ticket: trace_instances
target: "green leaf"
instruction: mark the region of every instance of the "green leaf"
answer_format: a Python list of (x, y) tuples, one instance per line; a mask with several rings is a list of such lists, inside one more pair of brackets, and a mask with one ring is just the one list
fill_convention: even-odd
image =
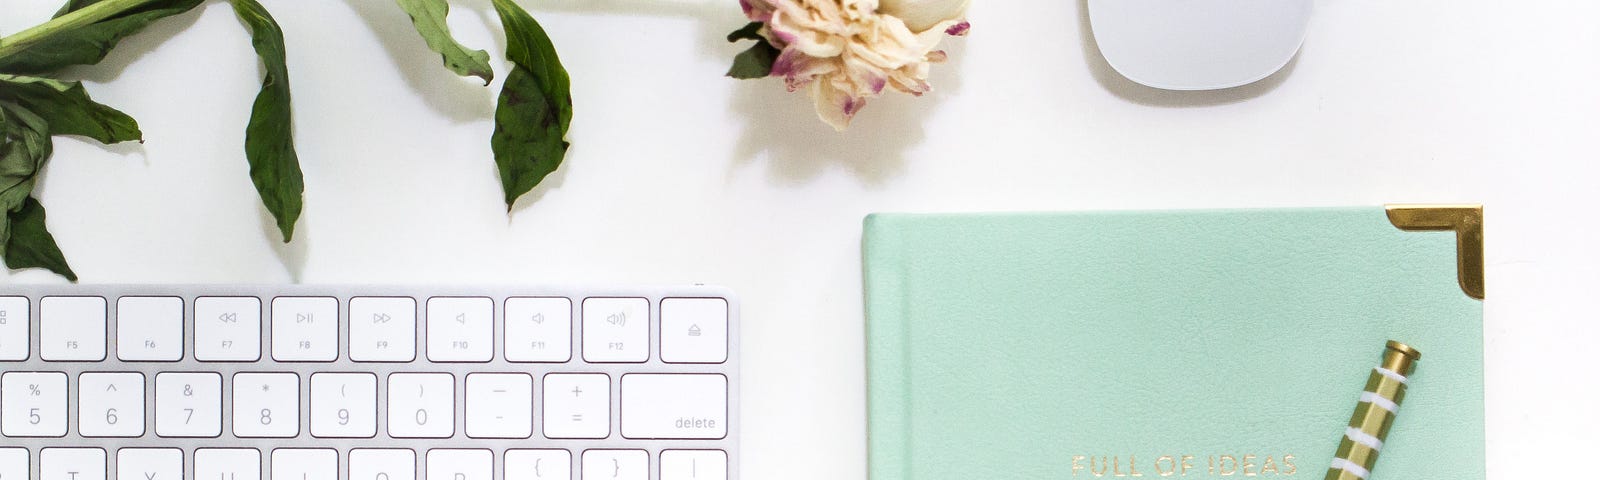
[(280, 27), (265, 9), (255, 0), (230, 0), (236, 13), (252, 33), (252, 45), (265, 66), (266, 72), (247, 127), (245, 148), (252, 180), (266, 207), (273, 215), (286, 243), (292, 239), (295, 225), (302, 211), (304, 182), (293, 141), (290, 90), (283, 34)]
[(0, 145), (0, 215), (0, 245), (5, 245), (11, 235), (9, 214), (19, 210), (34, 188), (38, 171), (51, 154), (53, 147), (49, 134), (49, 127), (43, 118), (13, 102), (0, 100), (0, 115), (5, 117), (4, 141)]
[(46, 213), (42, 205), (30, 195), (17, 211), (9, 212), (8, 217), (11, 228), (11, 234), (4, 246), (4, 261), (7, 267), (12, 269), (35, 268), (43, 268), (76, 282), (78, 278), (65, 259), (54, 238), (46, 228)]
[(142, 141), (142, 135), (135, 120), (122, 112), (91, 100), (80, 82), (66, 82), (44, 78), (0, 74), (0, 100), (9, 100), (39, 115), (49, 127), (51, 134), (85, 136), (107, 144), (128, 141)]
[[(140, 31), (156, 20), (188, 11), (201, 4), (205, 0), (156, 0), (87, 26), (57, 33), (15, 54), (0, 58), (0, 72), (19, 74), (36, 74), (56, 71), (65, 66), (76, 65), (90, 65), (98, 63), (124, 38)], [(57, 17), (89, 5), (108, 0), (71, 0), (58, 12)]]
[(431, 50), (441, 54), (445, 66), (459, 75), (480, 77), (487, 86), (493, 78), (493, 72), (490, 66), (488, 53), (482, 50), (472, 50), (460, 44), (452, 37), (446, 20), (449, 10), (448, 0), (396, 0), (400, 7), (408, 13), (417, 29)]
[(771, 76), (772, 69), (780, 51), (768, 43), (763, 39), (745, 51), (737, 55), (726, 76), (738, 79), (757, 79)]
[(752, 40), (765, 41), (765, 38), (761, 36), (759, 32), (765, 25), (761, 22), (750, 22), (749, 24), (729, 34), (726, 39), (730, 42), (736, 42), (740, 40)]
[(561, 165), (569, 145), (564, 139), (569, 130), (572, 115), (571, 82), (557, 55), (553, 43), (541, 26), (525, 11), (510, 0), (492, 0), (506, 30), (508, 59), (514, 63), (499, 98), (495, 116), (496, 124), (491, 143), (499, 170), (508, 211), (518, 198), (536, 186)]
[(774, 46), (759, 33), (764, 26), (762, 22), (751, 22), (745, 26), (727, 35), (728, 42), (736, 42), (742, 40), (756, 40), (755, 45), (736, 56), (733, 64), (726, 75), (737, 79), (756, 79), (771, 76), (772, 67), (781, 51)]

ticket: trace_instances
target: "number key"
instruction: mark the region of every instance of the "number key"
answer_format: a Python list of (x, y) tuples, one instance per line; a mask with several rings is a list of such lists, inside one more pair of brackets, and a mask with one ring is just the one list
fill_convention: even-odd
[(448, 438), (454, 435), (454, 377), (445, 373), (427, 373), (421, 374), (397, 373), (389, 376), (388, 389), (387, 423), (390, 436), (396, 438)]
[(78, 415), (80, 434), (86, 437), (137, 437), (145, 434), (145, 394), (144, 375), (139, 373), (84, 373), (79, 376)]
[(214, 373), (159, 373), (156, 378), (156, 434), (163, 437), (215, 437), (221, 434), (221, 375)]
[(313, 436), (324, 438), (366, 438), (376, 435), (376, 375), (364, 373), (319, 373), (311, 375), (311, 432)]
[(65, 373), (51, 372), (43, 373), (21, 372), (6, 372), (0, 380), (0, 412), (0, 433), (8, 437), (61, 437), (67, 433), (66, 419), (67, 407), (67, 377)]
[(234, 435), (245, 438), (285, 438), (297, 436), (299, 432), (299, 377), (292, 373), (239, 373), (234, 375), (233, 392), (232, 426)]

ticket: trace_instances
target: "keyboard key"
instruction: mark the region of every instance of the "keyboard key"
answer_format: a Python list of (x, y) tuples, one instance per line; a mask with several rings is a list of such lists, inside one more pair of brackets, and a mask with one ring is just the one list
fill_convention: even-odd
[(145, 376), (139, 373), (84, 373), (79, 376), (78, 411), (78, 423), (80, 434), (85, 437), (137, 437), (145, 434)]
[(195, 450), (194, 471), (196, 480), (261, 480), (261, 460), (259, 451), (255, 449), (209, 448), (203, 448)]
[(664, 450), (660, 456), (660, 480), (727, 480), (727, 453), (720, 450)]
[(528, 438), (532, 435), (533, 415), (533, 380), (530, 375), (517, 373), (507, 374), (469, 374), (466, 380), (466, 434), (473, 438), (510, 438), (517, 439)]
[(649, 301), (643, 298), (607, 298), (596, 297), (585, 299), (583, 303), (583, 356), (586, 361), (594, 363), (641, 363), (649, 360), (650, 346), (650, 320)]
[(24, 448), (0, 448), (0, 480), (29, 480), (31, 464), (29, 451)]
[(571, 459), (570, 454), (567, 450), (555, 449), (544, 449), (532, 450), (523, 449), (519, 450), (509, 450), (505, 453), (504, 464), (504, 480), (571, 480)]
[(299, 376), (292, 373), (238, 373), (233, 376), (232, 430), (235, 436), (246, 438), (287, 438), (299, 435)]
[(416, 461), (414, 451), (406, 449), (352, 449), (349, 454), (348, 465), (350, 474), (349, 480), (417, 480), (415, 471)]
[(621, 378), (621, 420), (623, 437), (631, 439), (720, 439), (727, 436), (727, 378), (719, 374), (628, 374)]
[(504, 347), (506, 360), (513, 362), (539, 362), (558, 363), (571, 361), (572, 306), (570, 299), (559, 297), (541, 298), (513, 298), (506, 300), (505, 312)]
[(40, 480), (105, 480), (107, 473), (106, 451), (98, 448), (46, 448), (41, 450), (40, 459)]
[(649, 480), (649, 460), (648, 453), (643, 450), (585, 450), (582, 457), (582, 480)]
[(184, 471), (183, 451), (175, 448), (124, 448), (118, 451), (116, 475), (119, 480), (182, 480)]
[(251, 362), (259, 360), (261, 355), (261, 300), (254, 297), (201, 297), (195, 301), (195, 358), (201, 361)]
[(44, 298), (40, 305), (40, 340), (41, 358), (48, 361), (101, 361), (105, 359), (107, 339), (107, 301), (101, 297), (75, 297), (57, 296)]
[(610, 433), (610, 380), (606, 374), (547, 374), (545, 379), (543, 423), (546, 437), (554, 439), (606, 439)]
[(159, 373), (156, 377), (156, 434), (162, 437), (215, 437), (221, 434), (222, 399), (221, 390), (221, 376), (216, 373)]
[(389, 376), (388, 393), (387, 424), (390, 436), (397, 438), (447, 438), (454, 435), (454, 377), (450, 374), (418, 374), (396, 373)]
[(0, 378), (0, 433), (7, 437), (61, 437), (67, 434), (67, 376), (63, 373), (6, 372)]
[(490, 450), (473, 449), (469, 450), (457, 449), (435, 449), (429, 451), (426, 458), (427, 480), (493, 480), (493, 456)]
[(182, 359), (184, 334), (184, 303), (180, 297), (120, 297), (117, 304), (117, 352), (120, 359), (126, 361), (177, 361)]
[(313, 436), (324, 438), (368, 438), (376, 435), (377, 380), (375, 375), (363, 373), (318, 373), (311, 376), (311, 432)]
[(409, 362), (415, 360), (416, 326), (416, 301), (408, 297), (385, 298), (367, 297), (357, 297), (350, 300), (349, 324), (350, 328), (350, 359), (359, 362)]
[(670, 363), (724, 363), (727, 359), (728, 337), (728, 302), (720, 298), (669, 298), (661, 301), (661, 360)]
[(336, 450), (330, 449), (304, 449), (281, 448), (273, 450), (271, 464), (272, 480), (338, 480), (338, 454)]
[(330, 297), (278, 297), (272, 301), (272, 352), (275, 360), (285, 362), (332, 362), (338, 358), (338, 300)]
[(476, 297), (467, 298), (445, 297), (429, 298), (427, 305), (427, 348), (429, 360), (437, 362), (487, 362), (493, 359), (494, 333), (494, 305), (492, 299)]
[(0, 361), (22, 361), (27, 360), (30, 354), (30, 306), (29, 299), (25, 297), (0, 297)]

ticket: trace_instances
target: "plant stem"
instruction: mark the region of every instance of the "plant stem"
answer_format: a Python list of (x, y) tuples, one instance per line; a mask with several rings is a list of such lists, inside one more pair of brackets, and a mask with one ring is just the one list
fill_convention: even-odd
[(142, 6), (156, 0), (102, 0), (12, 35), (0, 39), (0, 59), (21, 51), (56, 34), (92, 24), (126, 11)]

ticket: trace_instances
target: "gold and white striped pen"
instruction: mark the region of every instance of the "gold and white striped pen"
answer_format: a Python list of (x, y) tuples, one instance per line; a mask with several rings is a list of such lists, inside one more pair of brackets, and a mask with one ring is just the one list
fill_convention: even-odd
[(1388, 341), (1381, 362), (1371, 373), (1326, 476), (1324, 480), (1365, 480), (1369, 478), (1401, 404), (1405, 396), (1408, 380), (1421, 356), (1419, 351), (1400, 342)]

